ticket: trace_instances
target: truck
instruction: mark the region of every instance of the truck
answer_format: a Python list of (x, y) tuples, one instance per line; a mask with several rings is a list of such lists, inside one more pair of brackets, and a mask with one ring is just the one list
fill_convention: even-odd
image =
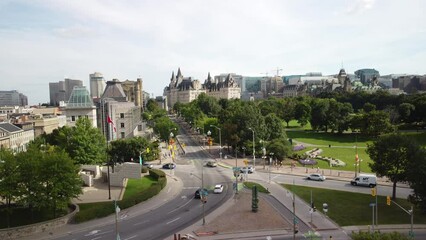
[(361, 174), (350, 181), (351, 185), (356, 186), (367, 186), (371, 188), (375, 187), (377, 184), (377, 178), (375, 175), (367, 174)]

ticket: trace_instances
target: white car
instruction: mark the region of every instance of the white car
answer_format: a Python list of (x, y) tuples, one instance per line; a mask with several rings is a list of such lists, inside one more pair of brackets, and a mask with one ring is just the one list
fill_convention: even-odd
[(251, 166), (246, 166), (241, 168), (240, 172), (243, 173), (254, 173), (255, 169), (254, 167), (250, 165)]
[(326, 177), (322, 175), (317, 173), (314, 173), (307, 176), (308, 181), (309, 180), (323, 181), (327, 178)]
[(223, 191), (224, 186), (220, 184), (217, 184), (216, 186), (215, 184), (214, 193), (222, 193)]

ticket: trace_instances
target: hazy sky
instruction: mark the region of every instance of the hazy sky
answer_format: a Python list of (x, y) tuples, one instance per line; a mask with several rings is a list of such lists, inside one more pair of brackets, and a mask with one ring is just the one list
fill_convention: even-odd
[(248, 76), (274, 75), (274, 69), (283, 68), (279, 75), (302, 74), (309, 72), (321, 72), (325, 74), (337, 74), (342, 64), (349, 74), (361, 68), (375, 68), (382, 74), (401, 73), (426, 74), (426, 1), (422, 0), (275, 0), (240, 0), (169, 0), (134, 1), (112, 0), (0, 0), (0, 90), (17, 90), (28, 96), (30, 104), (49, 102), (48, 82), (57, 82), (66, 78), (81, 79), (89, 89), (89, 74), (96, 71), (102, 73), (107, 81), (116, 78), (120, 80), (143, 78), (144, 90), (155, 95), (162, 95), (164, 87), (169, 83), (172, 72), (180, 67), (185, 78), (191, 76), (204, 82), (209, 71), (213, 75), (230, 72)]

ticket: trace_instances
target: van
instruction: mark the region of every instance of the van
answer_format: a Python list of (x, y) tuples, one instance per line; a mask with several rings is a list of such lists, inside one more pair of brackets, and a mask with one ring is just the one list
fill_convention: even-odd
[(356, 177), (352, 180), (351, 181), (351, 185), (356, 186), (360, 185), (361, 186), (368, 186), (372, 188), (376, 186), (377, 182), (376, 183), (377, 178), (375, 175), (361, 174), (360, 175)]

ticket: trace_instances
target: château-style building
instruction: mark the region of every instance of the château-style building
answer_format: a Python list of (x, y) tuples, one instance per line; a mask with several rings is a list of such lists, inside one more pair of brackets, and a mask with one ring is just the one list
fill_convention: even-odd
[(212, 78), (209, 72), (206, 80), (205, 80), (203, 85), (198, 79), (194, 79), (191, 77), (184, 77), (181, 72), (180, 67), (176, 75), (172, 71), (172, 76), (170, 81), (169, 86), (165, 87), (163, 94), (166, 98), (167, 106), (169, 109), (173, 107), (175, 103), (179, 102), (182, 103), (188, 103), (196, 99), (202, 93), (217, 99), (239, 99), (241, 95), (241, 89), (237, 83), (234, 79), (232, 74), (228, 74), (226, 78)]

